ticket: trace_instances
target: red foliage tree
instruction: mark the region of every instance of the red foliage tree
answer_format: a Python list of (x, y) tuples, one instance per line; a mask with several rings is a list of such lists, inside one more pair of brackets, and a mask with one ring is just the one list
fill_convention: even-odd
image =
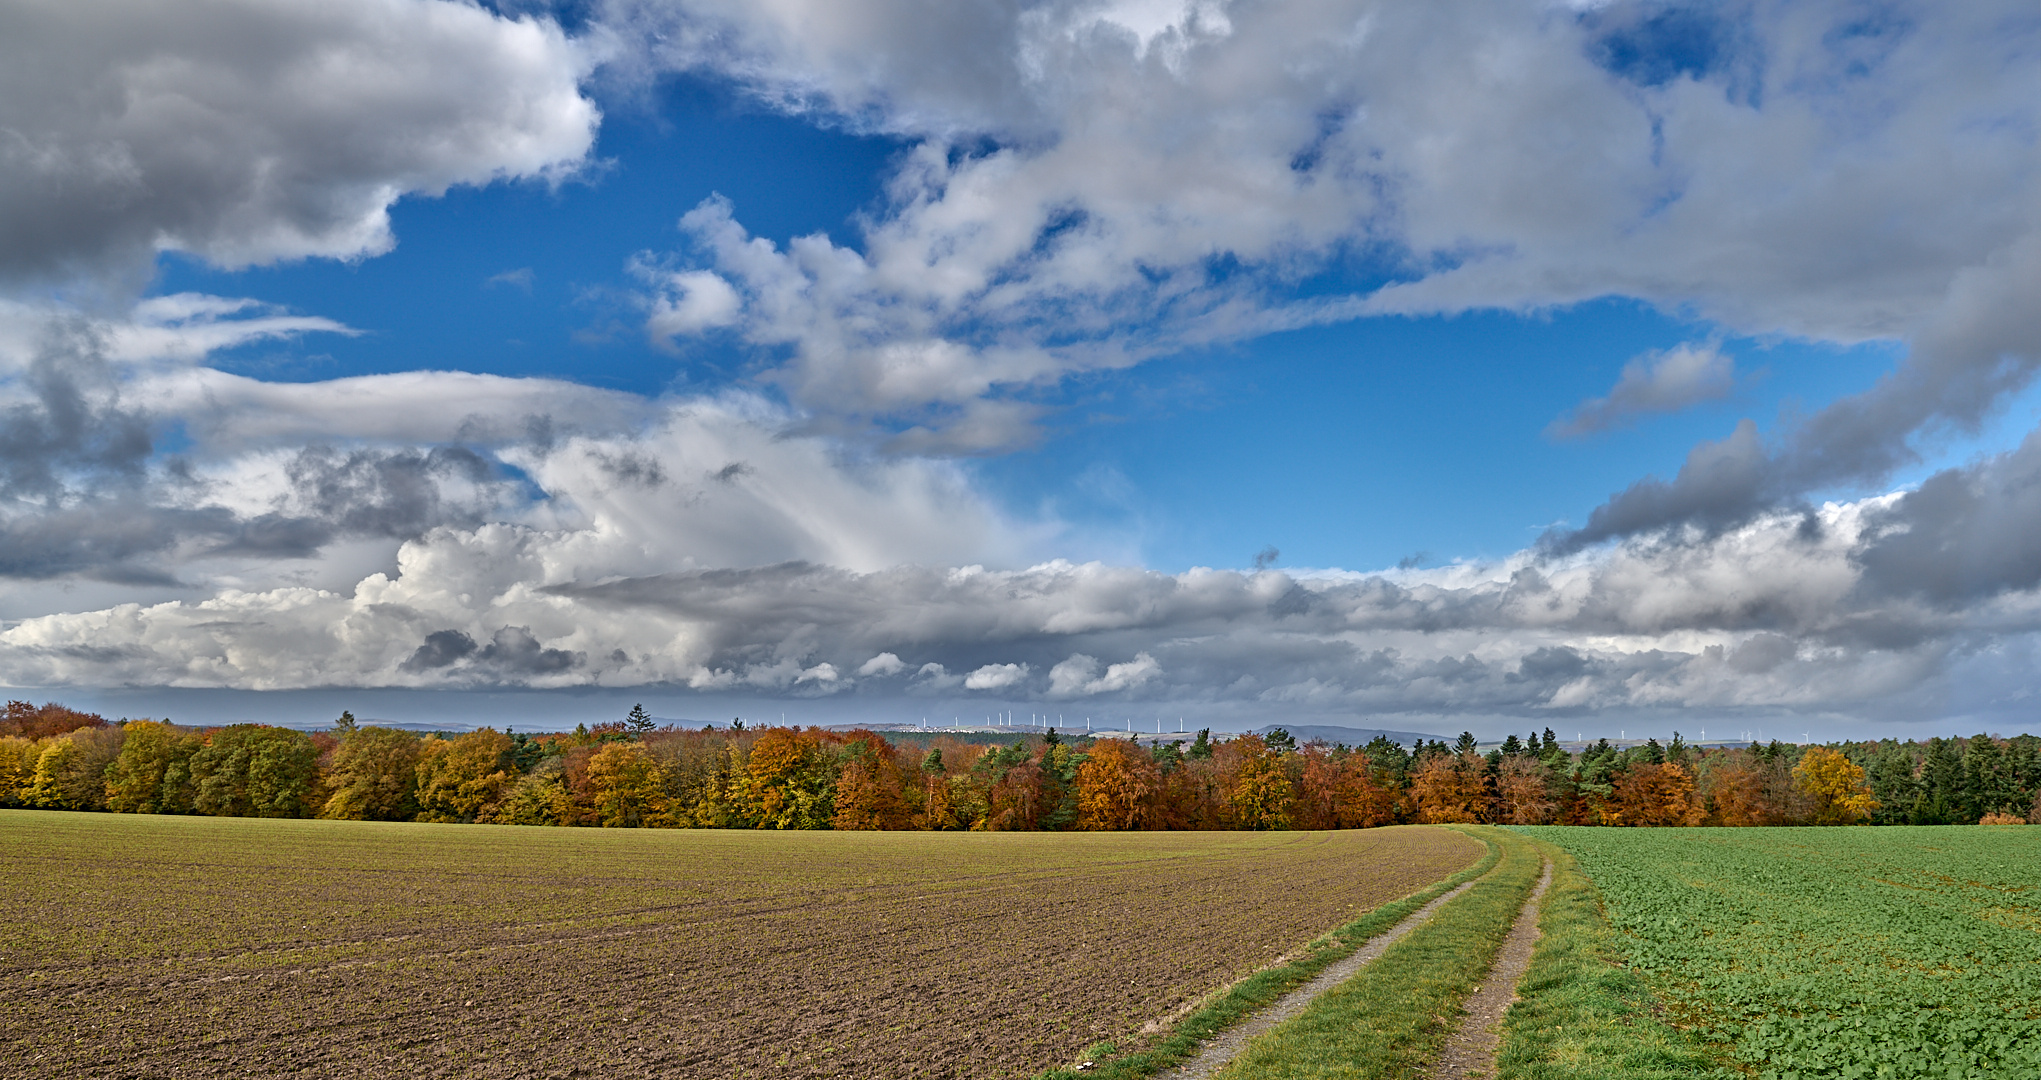
[(108, 722), (100, 715), (78, 711), (53, 702), (48, 702), (39, 707), (25, 701), (12, 700), (7, 702), (4, 717), (0, 717), (0, 737), (14, 736), (32, 739), (40, 739), (63, 734), (83, 728), (104, 728)]

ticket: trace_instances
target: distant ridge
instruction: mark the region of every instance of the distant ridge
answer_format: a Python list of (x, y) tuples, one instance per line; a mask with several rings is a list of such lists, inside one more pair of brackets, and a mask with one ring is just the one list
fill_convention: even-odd
[(1321, 725), (1294, 725), (1273, 724), (1251, 729), (1250, 733), (1263, 734), (1280, 727), (1295, 738), (1300, 745), (1315, 739), (1330, 743), (1343, 743), (1351, 747), (1362, 746), (1379, 736), (1406, 746), (1422, 741), (1450, 741), (1440, 735), (1392, 730)]

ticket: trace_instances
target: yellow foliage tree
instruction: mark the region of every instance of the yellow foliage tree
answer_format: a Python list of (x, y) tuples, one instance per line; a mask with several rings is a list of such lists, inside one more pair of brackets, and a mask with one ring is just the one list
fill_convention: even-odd
[(1268, 746), (1260, 735), (1246, 734), (1226, 744), (1237, 756), (1228, 801), (1234, 820), (1239, 827), (1254, 830), (1285, 829), (1290, 827), (1294, 787), (1286, 772), (1281, 753)]
[(599, 822), (604, 827), (639, 827), (663, 823), (665, 802), (659, 766), (640, 744), (634, 742), (606, 743), (587, 762), (587, 778)]
[[(410, 732), (371, 725), (352, 729), (334, 750), (327, 776), (334, 790), (319, 815), (326, 818), (352, 820), (405, 820), (415, 816), (421, 741)], [(449, 760), (454, 743), (443, 743), (432, 775), (439, 785), (437, 793), (442, 808), (451, 815), (467, 801), (457, 790), (461, 781), (451, 774), (462, 764)], [(482, 756), (471, 751), (469, 757)]]
[(1808, 750), (1792, 771), (1797, 786), (1814, 799), (1816, 824), (1845, 824), (1865, 819), (1878, 806), (1866, 781), (1866, 770), (1838, 750), (1817, 746)]
[(415, 768), (418, 820), (433, 822), (471, 822), (488, 818), (516, 780), (509, 758), (514, 745), (506, 735), (487, 727), (447, 740), (428, 738), (418, 748), (418, 762)]
[(162, 814), (191, 812), (193, 795), (189, 761), (202, 744), (197, 734), (181, 731), (169, 724), (135, 719), (124, 724), (125, 739), (120, 753), (106, 775), (107, 805), (116, 812)]
[(26, 790), (31, 784), (39, 752), (33, 739), (17, 736), (0, 736), (0, 806), (20, 806), (25, 804)]

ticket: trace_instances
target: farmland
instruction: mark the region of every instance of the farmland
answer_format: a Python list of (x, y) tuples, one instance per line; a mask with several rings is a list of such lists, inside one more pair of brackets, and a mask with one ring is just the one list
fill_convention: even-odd
[(1762, 1079), (1948, 1076), (1988, 1080), (2041, 1075), (2041, 829), (2015, 826), (1851, 829), (1623, 830), (1544, 827), (1518, 830), (1570, 851), (1602, 894), (1619, 953), (1660, 992), (1671, 1019), (1720, 1047)]
[(1452, 831), (1417, 827), (1333, 833), (938, 834), (595, 830), (0, 811), (0, 892), (10, 911), (0, 942), (0, 992), (10, 1005), (0, 1063), (6, 1075), (566, 1076), (1024, 1076), (1074, 1059), (1088, 1044), (1117, 1039), (1378, 905), (1452, 873), (1482, 855), (1481, 845)]

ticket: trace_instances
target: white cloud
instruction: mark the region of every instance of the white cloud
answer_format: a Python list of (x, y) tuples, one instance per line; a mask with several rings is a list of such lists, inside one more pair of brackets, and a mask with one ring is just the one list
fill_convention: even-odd
[(1734, 360), (1714, 346), (1685, 343), (1669, 350), (1648, 352), (1629, 361), (1608, 396), (1589, 399), (1546, 428), (1549, 438), (1576, 438), (1628, 424), (1643, 414), (1675, 412), (1703, 402), (1724, 398), (1734, 390), (1736, 378)]
[(678, 337), (698, 334), (706, 330), (729, 325), (737, 321), (741, 301), (734, 289), (720, 277), (706, 270), (662, 274), (658, 281), (660, 291), (653, 301), (652, 310), (646, 321), (647, 332), (655, 343), (669, 344)]
[(0, 277), (20, 279), (141, 271), (157, 251), (178, 249), (229, 268), (311, 256), (354, 258), (381, 253), (393, 244), (387, 210), (399, 197), (507, 178), (560, 178), (577, 169), (592, 143), (599, 112), (578, 86), (601, 57), (586, 43), (570, 40), (551, 21), (501, 18), (476, 5), (438, 0), (361, 0), (354, 2), (214, 0), (168, 5), (120, 0), (72, 0), (16, 7), (0, 40)]
[(1103, 676), (1098, 675), (1099, 660), (1081, 653), (1074, 654), (1051, 669), (1048, 696), (1057, 699), (1089, 696), (1124, 691), (1148, 682), (1162, 674), (1161, 666), (1147, 652), (1136, 654), (1132, 661), (1110, 665)]
[(857, 669), (859, 677), (888, 676), (896, 675), (905, 670), (906, 666), (896, 654), (885, 652), (874, 656)]
[(965, 679), (964, 685), (967, 690), (989, 690), (1004, 689), (1015, 686), (1026, 676), (1028, 668), (1023, 664), (1004, 663), (1000, 664), (987, 664), (974, 671)]

